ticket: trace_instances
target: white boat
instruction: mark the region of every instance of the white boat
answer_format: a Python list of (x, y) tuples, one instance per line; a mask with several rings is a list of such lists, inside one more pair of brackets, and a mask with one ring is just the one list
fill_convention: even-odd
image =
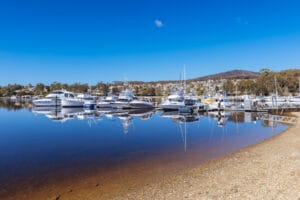
[(185, 107), (184, 98), (184, 93), (181, 91), (176, 91), (167, 97), (167, 99), (162, 102), (158, 107), (164, 110), (176, 110), (183, 109)]
[(100, 101), (97, 102), (97, 107), (100, 108), (112, 108), (113, 106), (113, 105), (117, 99), (117, 96), (115, 94), (109, 93), (105, 98), (100, 100)]
[(134, 100), (137, 99), (131, 90), (127, 89), (123, 91), (119, 94), (118, 98), (112, 105), (113, 108), (122, 109), (126, 109), (131, 108), (130, 104), (129, 103)]
[(189, 112), (196, 110), (197, 111), (206, 111), (208, 108), (208, 104), (204, 103), (201, 103), (199, 99), (194, 96), (188, 95), (189, 96), (185, 96), (184, 103), (185, 107), (184, 108), (180, 108), (179, 111), (184, 112), (184, 111)]
[(141, 99), (133, 99), (133, 100), (129, 102), (130, 107), (134, 109), (143, 109), (154, 108), (154, 104), (151, 100), (150, 98), (143, 98)]
[(300, 96), (294, 96), (289, 98), (289, 102), (294, 105), (300, 105)]
[(286, 105), (288, 103), (286, 98), (285, 97), (281, 97), (275, 94), (271, 95), (273, 96), (266, 97), (264, 100), (266, 101), (264, 102), (266, 106), (271, 107), (277, 108), (275, 107)]
[(61, 104), (61, 99), (64, 98), (66, 93), (69, 93), (65, 90), (55, 90), (48, 94), (45, 98), (33, 100), (33, 104), (36, 106), (41, 106), (45, 107), (52, 106), (60, 106)]
[(93, 96), (88, 94), (79, 94), (78, 93), (77, 98), (82, 100), (84, 103), (84, 107), (94, 108), (96, 105), (96, 97)]
[(196, 98), (192, 96), (184, 96), (184, 93), (181, 91), (175, 91), (177, 92), (173, 92), (169, 97), (168, 95), (167, 99), (160, 104), (159, 107), (160, 108), (164, 110), (178, 110), (181, 112), (191, 112), (194, 110), (205, 110), (208, 104), (202, 103)]
[(61, 106), (64, 107), (83, 107), (84, 105), (84, 101), (82, 99), (76, 98), (74, 94), (70, 92), (66, 92), (64, 95), (64, 96), (61, 101)]
[(182, 78), (183, 78), (180, 83), (177, 87), (177, 90), (174, 91), (164, 100), (162, 102), (158, 107), (166, 111), (167, 110), (177, 110), (181, 112), (192, 112), (195, 108), (199, 108), (200, 106), (204, 105), (199, 102), (199, 100), (189, 95), (185, 96), (186, 87), (185, 74), (185, 65), (182, 76)]

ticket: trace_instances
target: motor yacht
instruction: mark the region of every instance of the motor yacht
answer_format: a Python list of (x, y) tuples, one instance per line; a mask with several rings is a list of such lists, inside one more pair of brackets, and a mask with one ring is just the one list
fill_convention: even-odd
[(89, 94), (79, 94), (78, 93), (77, 98), (83, 101), (84, 103), (84, 107), (93, 108), (96, 106), (96, 97), (93, 96)]
[(173, 92), (159, 105), (159, 109), (160, 108), (164, 110), (178, 110), (182, 108), (183, 109), (185, 105), (184, 102), (184, 93), (181, 91), (175, 91)]
[(129, 102), (130, 107), (134, 109), (147, 109), (154, 108), (154, 104), (151, 100), (150, 98), (142, 98), (140, 99), (133, 99), (133, 100)]
[(179, 110), (180, 112), (184, 112), (199, 111), (204, 111), (208, 109), (208, 104), (204, 103), (201, 103), (199, 99), (194, 96), (188, 95), (189, 96), (185, 96), (184, 101), (184, 105), (185, 105), (184, 107), (180, 107)]
[(286, 105), (288, 103), (286, 98), (285, 97), (281, 97), (275, 94), (270, 95), (272, 96), (265, 97), (264, 101), (265, 105), (265, 106), (272, 107), (276, 107)]
[(127, 109), (131, 108), (130, 103), (132, 101), (137, 99), (131, 90), (127, 89), (123, 91), (119, 94), (118, 98), (112, 105), (113, 108), (122, 109)]
[(64, 90), (55, 90), (50, 93), (44, 98), (33, 100), (33, 103), (34, 105), (39, 107), (40, 106), (46, 107), (53, 106), (60, 106), (61, 104), (61, 99), (64, 98), (66, 93), (68, 93), (68, 91)]
[(289, 102), (293, 105), (300, 105), (300, 96), (293, 96), (289, 98)]
[(109, 93), (105, 98), (100, 100), (100, 101), (97, 102), (97, 107), (100, 108), (112, 108), (113, 106), (113, 105), (117, 99), (117, 96), (115, 94), (111, 93)]
[(69, 92), (65, 92), (64, 96), (61, 101), (61, 106), (64, 107), (82, 107), (84, 106), (84, 102), (83, 100), (76, 97), (75, 96), (73, 93)]

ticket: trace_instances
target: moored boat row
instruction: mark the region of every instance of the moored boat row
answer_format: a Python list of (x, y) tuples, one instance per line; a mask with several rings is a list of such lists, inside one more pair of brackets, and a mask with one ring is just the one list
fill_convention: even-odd
[(225, 97), (227, 95), (221, 95), (213, 97), (204, 97), (200, 99), (192, 95), (187, 95), (181, 90), (174, 91), (158, 105), (153, 103), (150, 98), (137, 98), (130, 89), (126, 89), (117, 96), (117, 95), (110, 93), (105, 97), (100, 98), (87, 94), (81, 94), (75, 95), (74, 93), (64, 90), (56, 90), (50, 93), (44, 98), (36, 99), (32, 101), (35, 106), (40, 107), (58, 106), (63, 107), (80, 107), (118, 109), (139, 109), (156, 108), (163, 110), (177, 110), (183, 112), (205, 111), (214, 110), (254, 110), (254, 107), (265, 108), (273, 108), (285, 106), (300, 106), (300, 96), (290, 97), (279, 97), (275, 95), (268, 97), (258, 98), (260, 97), (252, 98), (245, 96), (242, 101), (237, 103), (234, 99)]
[(137, 98), (131, 90), (127, 89), (120, 93), (118, 97), (114, 94), (110, 94), (106, 97), (101, 99), (98, 102), (96, 97), (86, 94), (80, 94), (76, 96), (74, 93), (64, 90), (56, 90), (50, 93), (44, 98), (33, 100), (33, 104), (38, 107), (60, 106), (63, 107), (89, 107), (91, 108), (95, 107), (104, 108), (125, 109), (136, 108), (134, 109), (141, 108), (154, 108), (155, 106), (151, 99), (147, 98)]

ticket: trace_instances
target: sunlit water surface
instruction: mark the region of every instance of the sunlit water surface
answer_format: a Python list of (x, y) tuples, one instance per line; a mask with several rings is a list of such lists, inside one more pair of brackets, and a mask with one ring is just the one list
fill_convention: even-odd
[(0, 107), (0, 189), (0, 194), (10, 190), (14, 186), (26, 179), (35, 180), (45, 174), (54, 174), (59, 171), (86, 170), (94, 168), (107, 168), (153, 157), (158, 158), (161, 154), (165, 158), (169, 156), (178, 163), (182, 162), (198, 164), (254, 144), (279, 133), (288, 128), (286, 125), (260, 120), (260, 115), (255, 113), (207, 113), (194, 115), (188, 114), (180, 114), (176, 112), (160, 112), (152, 110), (136, 110), (122, 111), (100, 110), (86, 110), (79, 108), (60, 109), (48, 108), (25, 108), (19, 107)]

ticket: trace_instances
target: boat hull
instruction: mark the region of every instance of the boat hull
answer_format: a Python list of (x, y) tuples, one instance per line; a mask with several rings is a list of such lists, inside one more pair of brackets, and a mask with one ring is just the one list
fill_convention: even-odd
[(131, 107), (129, 103), (120, 102), (116, 102), (112, 104), (112, 108), (119, 109), (130, 109)]
[(84, 105), (84, 101), (77, 99), (62, 99), (61, 106), (64, 107), (83, 107)]
[(99, 102), (98, 104), (97, 102), (97, 107), (100, 108), (113, 108), (113, 103), (105, 102)]
[(39, 99), (37, 100), (33, 100), (33, 102), (34, 106), (39, 107), (48, 107), (61, 106), (61, 100), (59, 99)]
[(158, 107), (164, 110), (183, 110), (185, 106), (184, 105), (172, 104), (174, 105), (170, 104), (164, 104), (166, 105), (162, 104)]
[(132, 109), (149, 109), (154, 108), (154, 105), (151, 103), (138, 102), (136, 103), (133, 102), (129, 103), (129, 104)]

